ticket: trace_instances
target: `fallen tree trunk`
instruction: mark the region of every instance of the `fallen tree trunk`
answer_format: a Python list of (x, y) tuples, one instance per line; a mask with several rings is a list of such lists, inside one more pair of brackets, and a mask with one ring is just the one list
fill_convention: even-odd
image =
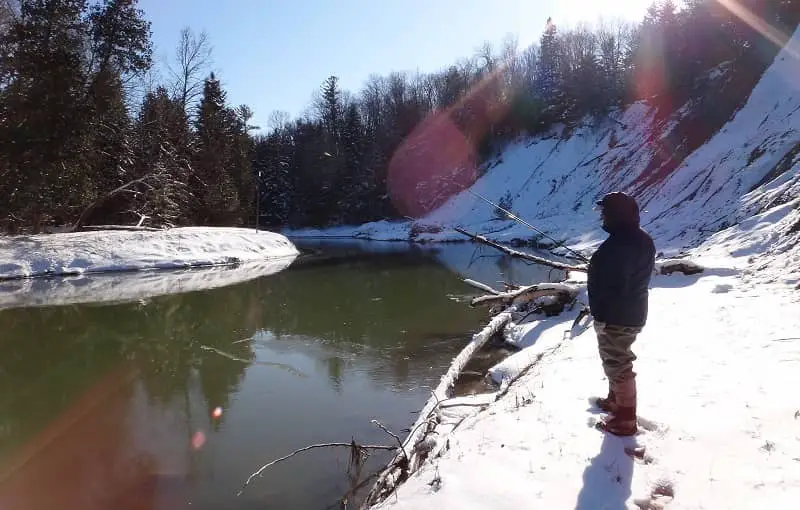
[(101, 196), (85, 208), (79, 217), (71, 227), (71, 231), (76, 232), (80, 230), (98, 207), (117, 195), (124, 192), (130, 192), (137, 193), (131, 189), (136, 185), (141, 184), (150, 187), (149, 180), (157, 176), (157, 172), (151, 172), (143, 176), (129, 181)]
[(160, 228), (141, 226), (119, 225), (89, 225), (80, 227), (82, 231), (134, 231), (141, 232), (160, 231), (165, 229)]
[(486, 244), (511, 256), (531, 261), (543, 265), (566, 271), (572, 271), (587, 272), (586, 265), (571, 265), (543, 258), (524, 252), (512, 249), (492, 241), (481, 235), (468, 232), (458, 227), (453, 227), (456, 231), (476, 241)]
[(501, 292), (487, 285), (477, 281), (469, 279), (462, 280), (467, 284), (490, 293), (494, 295), (498, 295), (502, 293)]
[(518, 311), (516, 305), (512, 305), (498, 314), (479, 332), (473, 336), (472, 340), (458, 355), (453, 361), (449, 369), (433, 392), (407, 437), (403, 443), (401, 452), (394, 458), (382, 472), (360, 509), (364, 510), (382, 501), (413, 473), (418, 469), (430, 450), (426, 445), (425, 438), (429, 431), (435, 428), (436, 412), (441, 402), (449, 398), (450, 391), (461, 372), (473, 355), (510, 321), (514, 312)]
[(472, 307), (480, 305), (511, 304), (518, 305), (532, 301), (545, 296), (549, 296), (555, 299), (559, 303), (563, 305), (572, 301), (576, 298), (578, 291), (576, 287), (564, 284), (553, 283), (551, 284), (543, 284), (528, 286), (509, 292), (480, 296), (473, 299), (470, 304)]

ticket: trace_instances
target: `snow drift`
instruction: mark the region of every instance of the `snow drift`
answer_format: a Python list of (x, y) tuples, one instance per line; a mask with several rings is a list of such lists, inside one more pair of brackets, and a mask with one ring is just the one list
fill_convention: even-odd
[(186, 227), (159, 231), (137, 231), (87, 232), (25, 236), (0, 237), (0, 280), (41, 276), (67, 275), (152, 269), (173, 269), (203, 266), (211, 266), (298, 256), (298, 250), (285, 236), (276, 233), (239, 228)]

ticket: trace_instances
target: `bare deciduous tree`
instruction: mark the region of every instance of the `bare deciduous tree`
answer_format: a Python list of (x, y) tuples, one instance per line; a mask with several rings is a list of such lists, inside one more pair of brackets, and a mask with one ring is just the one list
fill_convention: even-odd
[(288, 112), (281, 110), (274, 110), (270, 115), (268, 122), (268, 126), (269, 130), (273, 132), (282, 130), (286, 128), (290, 124), (291, 120), (291, 116)]
[(196, 34), (189, 28), (185, 26), (181, 31), (174, 62), (167, 64), (167, 68), (173, 82), (173, 95), (183, 104), (184, 111), (188, 111), (189, 106), (202, 95), (204, 80), (212, 63), (212, 47), (209, 40), (208, 35), (205, 31)]

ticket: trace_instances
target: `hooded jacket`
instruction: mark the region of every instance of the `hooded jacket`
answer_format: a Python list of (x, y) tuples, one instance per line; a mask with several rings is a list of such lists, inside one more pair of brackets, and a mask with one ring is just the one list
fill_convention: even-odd
[(655, 262), (655, 248), (652, 238), (639, 227), (639, 209), (633, 199), (620, 193), (612, 193), (599, 203), (603, 209), (604, 217), (603, 229), (610, 234), (591, 257), (588, 269), (588, 289), (590, 310), (595, 320), (619, 326), (643, 327), (647, 321), (648, 309), (649, 285)]

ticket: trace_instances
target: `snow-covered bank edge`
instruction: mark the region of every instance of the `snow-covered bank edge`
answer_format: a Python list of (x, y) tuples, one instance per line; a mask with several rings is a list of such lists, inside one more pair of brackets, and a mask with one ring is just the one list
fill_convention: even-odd
[(97, 273), (88, 273), (70, 276), (27, 278), (0, 280), (0, 310), (24, 307), (57, 306), (92, 303), (105, 305), (139, 301), (168, 295), (210, 290), (242, 283), (277, 273), (289, 267), (295, 261), (295, 256), (284, 256), (261, 261), (255, 261), (233, 264), (175, 270), (168, 269)]
[(136, 232), (126, 231), (88, 232), (26, 236), (0, 237), (0, 280), (40, 277), (161, 269), (179, 269), (227, 265), (281, 258), (293, 258), (300, 254), (292, 242), (279, 233), (240, 228), (184, 227), (157, 231)]

